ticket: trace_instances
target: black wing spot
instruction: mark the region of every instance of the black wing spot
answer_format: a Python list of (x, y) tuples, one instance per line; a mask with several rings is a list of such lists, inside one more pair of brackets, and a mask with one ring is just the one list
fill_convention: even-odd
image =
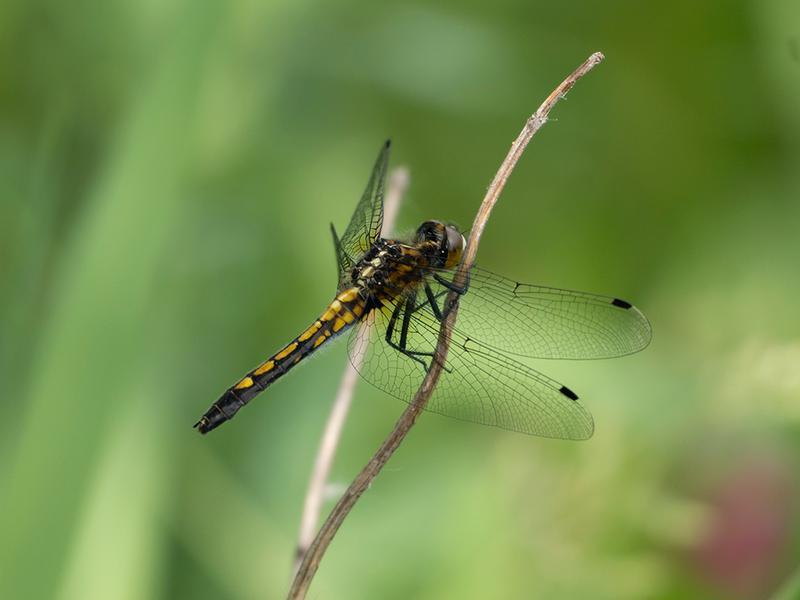
[(627, 301), (620, 299), (616, 298), (614, 298), (611, 304), (613, 305), (627, 310), (628, 309), (632, 308), (632, 304), (628, 303)]
[(578, 398), (577, 394), (565, 386), (562, 386), (559, 391), (564, 395), (574, 401), (579, 399)]

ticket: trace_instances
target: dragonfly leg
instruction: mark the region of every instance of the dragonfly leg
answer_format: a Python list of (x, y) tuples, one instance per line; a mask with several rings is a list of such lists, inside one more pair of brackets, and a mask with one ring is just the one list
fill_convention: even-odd
[[(443, 318), (443, 315), (438, 305), (435, 295), (432, 290), (429, 284), (426, 282), (424, 286), (425, 293), (427, 298), (427, 303), (430, 304), (432, 310), (437, 320), (441, 322)], [(425, 304), (421, 304), (415, 310), (421, 308)]]
[(460, 295), (465, 294), (468, 290), (470, 283), (470, 277), (469, 272), (466, 277), (466, 282), (460, 286), (451, 281), (448, 280), (437, 273), (433, 273), (433, 278), (444, 287), (451, 291), (455, 292)]
[[(423, 356), (433, 358), (434, 353), (410, 350), (407, 348), (408, 338), (407, 340), (411, 316), (415, 310), (414, 307), (415, 298), (411, 295), (404, 304), (399, 304), (395, 307), (390, 319), (387, 329), (385, 339), (388, 345), (405, 356), (412, 359), (421, 364), (423, 368), (427, 371), (429, 367), (426, 361), (419, 357)], [(400, 337), (399, 343), (394, 341), (395, 327), (402, 311), (403, 317), (401, 324)]]
[(406, 298), (405, 307), (402, 324), (400, 339), (400, 345), (403, 349), (407, 349), (407, 339), (410, 323), (411, 316), (412, 316), (416, 300), (416, 293), (410, 295)]
[[(415, 305), (412, 312), (415, 313), (427, 307), (427, 306), (431, 306), (431, 310), (434, 311), (434, 316), (436, 316), (437, 320), (440, 320), (439, 316), (436, 315), (436, 310), (440, 309), (435, 301), (443, 296), (447, 293), (446, 290), (436, 293), (431, 290), (431, 294), (433, 297), (434, 301), (433, 305), (431, 302), (431, 298), (429, 297), (423, 302)], [(426, 296), (428, 295), (428, 291), (426, 289)]]
[(388, 324), (385, 338), (387, 342), (391, 344), (391, 340), (397, 320), (401, 311), (403, 306), (402, 304), (399, 304), (394, 307)]
[[(436, 281), (445, 288), (458, 294), (459, 295), (464, 295), (468, 290), (470, 282), (469, 273), (466, 277), (466, 283), (461, 286), (457, 285), (438, 274), (434, 274), (433, 276)], [(443, 313), (442, 313), (445, 317), (449, 314), (453, 307), (453, 303), (446, 301)]]
[[(429, 305), (439, 321), (441, 321), (442, 316), (437, 303), (435, 294), (431, 290), (426, 292), (427, 300), (419, 304), (415, 303), (415, 296), (409, 297), (405, 303), (397, 306), (394, 310), (389, 322), (385, 339), (389, 346), (406, 356), (421, 364), (426, 371), (430, 369), (437, 354), (433, 351), (409, 350), (408, 345), (408, 333), (413, 315), (417, 311)], [(403, 319), (401, 325), (400, 339), (397, 343), (392, 339), (395, 327), (401, 311), (403, 312)], [(442, 364), (443, 369), (449, 373), (452, 369)], [(426, 357), (429, 361), (424, 360), (419, 357)]]

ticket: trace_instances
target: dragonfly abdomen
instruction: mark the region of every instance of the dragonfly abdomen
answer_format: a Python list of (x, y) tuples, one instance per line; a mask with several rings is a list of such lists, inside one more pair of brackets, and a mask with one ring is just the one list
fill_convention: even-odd
[(195, 425), (199, 432), (205, 434), (233, 417), (239, 409), (305, 358), (314, 352), (326, 342), (344, 331), (364, 316), (366, 304), (359, 287), (351, 287), (339, 293), (322, 314), (301, 334), (282, 349), (251, 371), (230, 388), (218, 399)]

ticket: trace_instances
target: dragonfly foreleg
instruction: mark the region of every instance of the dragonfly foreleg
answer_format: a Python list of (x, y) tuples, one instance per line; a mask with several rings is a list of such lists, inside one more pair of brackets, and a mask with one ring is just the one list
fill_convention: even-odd
[[(446, 279), (438, 274), (434, 274), (433, 277), (437, 282), (445, 288), (459, 295), (464, 295), (468, 290), (470, 282), (470, 277), (468, 272), (466, 278), (466, 282), (462, 285), (458, 285), (453, 282)], [(453, 307), (453, 303), (446, 300), (444, 310), (441, 314), (446, 317), (449, 314)]]
[(437, 273), (433, 273), (433, 278), (444, 287), (451, 291), (461, 295), (465, 294), (468, 290), (470, 283), (470, 276), (468, 273), (466, 276), (466, 282), (462, 285), (457, 285), (452, 281), (448, 280)]

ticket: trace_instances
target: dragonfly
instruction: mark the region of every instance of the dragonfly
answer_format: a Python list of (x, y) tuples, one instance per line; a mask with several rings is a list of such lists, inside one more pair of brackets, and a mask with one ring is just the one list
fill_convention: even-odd
[(381, 238), (384, 193), (390, 145), (387, 141), (380, 151), (363, 194), (341, 238), (331, 223), (338, 273), (336, 297), (302, 333), (227, 389), (194, 426), (204, 435), (234, 417), (240, 409), (285, 374), (332, 340), (347, 335), (350, 361), (366, 382), (404, 401), (410, 402), (434, 360), (441, 323), (455, 303), (448, 303), (448, 294), (456, 292), (458, 309), (440, 379), (425, 408), (429, 412), (527, 434), (578, 441), (593, 436), (594, 419), (574, 391), (526, 364), (520, 359), (597, 359), (624, 356), (643, 350), (651, 340), (651, 326), (642, 312), (621, 298), (520, 283), (474, 265), (463, 285), (455, 275), (467, 242), (456, 226), (433, 220), (422, 223), (411, 240)]

